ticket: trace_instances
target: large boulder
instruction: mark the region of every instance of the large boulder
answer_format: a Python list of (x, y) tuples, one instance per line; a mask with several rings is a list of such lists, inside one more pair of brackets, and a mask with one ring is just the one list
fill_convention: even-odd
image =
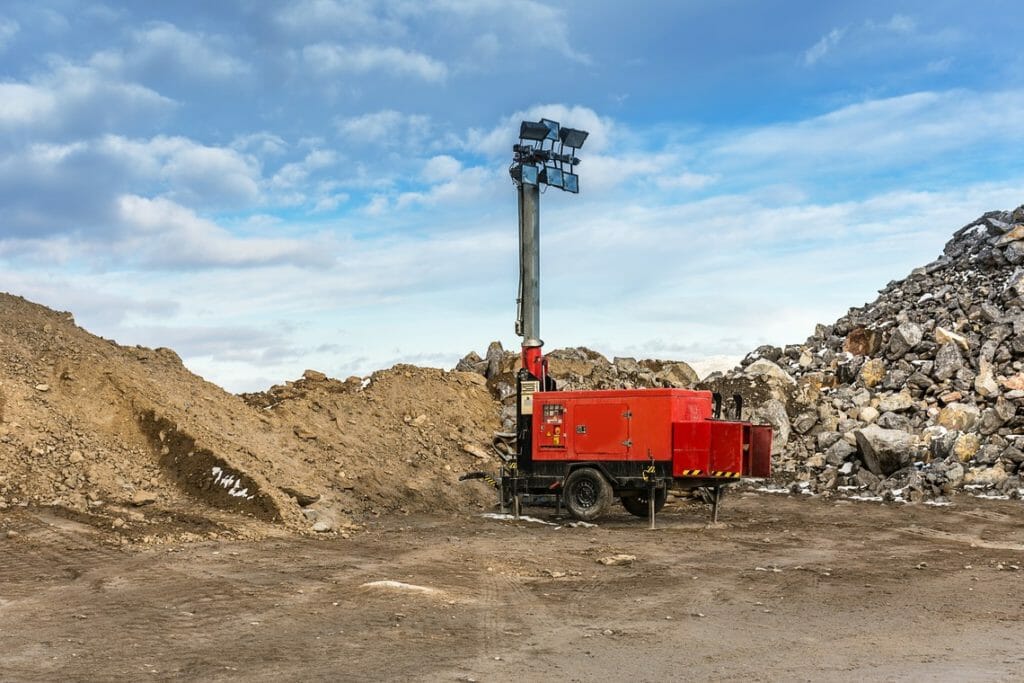
[(776, 399), (769, 399), (755, 409), (753, 415), (753, 421), (770, 424), (773, 429), (772, 455), (782, 453), (789, 440), (791, 432), (791, 427), (785, 406), (782, 402)]
[(690, 388), (695, 386), (699, 381), (699, 377), (690, 365), (684, 362), (673, 362), (665, 365), (660, 371), (655, 374), (655, 379), (664, 384), (679, 388)]
[(856, 430), (854, 434), (865, 466), (877, 476), (884, 477), (912, 464), (918, 441), (914, 435), (900, 430), (885, 429), (873, 424), (863, 429)]
[(486, 355), (486, 367), (485, 376), (489, 379), (495, 377), (501, 373), (502, 363), (504, 356), (504, 350), (500, 341), (493, 341), (488, 347)]
[(744, 372), (748, 375), (754, 377), (760, 377), (768, 381), (784, 385), (795, 386), (797, 382), (793, 377), (775, 363), (764, 358), (755, 361), (745, 368)]

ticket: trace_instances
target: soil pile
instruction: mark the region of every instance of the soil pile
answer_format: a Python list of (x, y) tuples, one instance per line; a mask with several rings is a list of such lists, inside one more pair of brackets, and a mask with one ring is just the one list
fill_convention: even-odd
[[(498, 424), (496, 407), (481, 379), (473, 375), (401, 367), (344, 383), (311, 372), (301, 381), (271, 391), (272, 403), (256, 407), (189, 372), (172, 350), (121, 346), (80, 329), (69, 313), (59, 313), (17, 297), (0, 293), (0, 508), (24, 504), (51, 505), (74, 510), (135, 540), (170, 530), (203, 533), (263, 533), (260, 522), (282, 523), (293, 529), (346, 530), (351, 515), (390, 509), (413, 509), (488, 500), (493, 495), (478, 482), (454, 486), (459, 472), (474, 467), (478, 458), (464, 449), (481, 450)], [(425, 463), (445, 473), (434, 478), (424, 474)], [(425, 434), (429, 425), (439, 425), (438, 433)]]
[[(247, 403), (265, 419), (273, 432), (290, 436), (312, 481), (320, 483), (327, 509), (349, 514), (450, 510), (495, 502), (495, 492), (479, 482), (458, 482), (461, 473), (479, 469), (495, 470), (497, 459), (488, 447), (499, 427), (498, 409), (482, 377), (474, 373), (399, 365), (364, 378), (352, 377), (343, 382), (309, 369), (300, 380), (272, 387), (267, 392), (243, 395)], [(309, 515), (310, 521), (329, 523), (331, 512), (322, 510)]]
[(709, 387), (731, 389), (760, 387), (752, 415), (774, 424), (779, 458), (776, 469), (811, 492), (856, 491), (890, 499), (914, 500), (942, 496), (963, 487), (1019, 498), (1024, 457), (1024, 412), (1018, 410), (1024, 400), (1024, 206), (1010, 212), (990, 212), (958, 230), (937, 259), (886, 286), (875, 301), (851, 310), (832, 325), (820, 325), (804, 344), (781, 347), (761, 347), (744, 359), (741, 370), (711, 379)]

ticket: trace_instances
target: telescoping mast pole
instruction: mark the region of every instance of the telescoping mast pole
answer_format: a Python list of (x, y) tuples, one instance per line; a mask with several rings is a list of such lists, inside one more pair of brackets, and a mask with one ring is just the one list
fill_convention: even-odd
[(512, 147), (514, 155), (510, 173), (517, 187), (519, 227), (519, 290), (517, 311), (516, 332), (522, 339), (522, 366), (543, 390), (548, 389), (547, 365), (542, 352), (543, 342), (540, 336), (540, 211), (540, 184), (574, 193), (579, 191), (578, 176), (572, 170), (581, 161), (573, 155), (582, 146), (589, 133), (585, 131), (561, 127), (559, 123), (548, 119), (542, 119), (538, 122), (522, 121), (520, 129), (520, 142)]

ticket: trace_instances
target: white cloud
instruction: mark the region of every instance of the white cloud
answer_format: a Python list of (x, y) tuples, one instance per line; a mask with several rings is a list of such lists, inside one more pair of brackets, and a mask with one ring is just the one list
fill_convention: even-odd
[(457, 176), (462, 169), (462, 165), (460, 161), (449, 155), (439, 155), (431, 158), (425, 163), (421, 175), (424, 180), (428, 182), (435, 182), (449, 180)]
[(804, 65), (811, 66), (815, 64), (838, 45), (845, 33), (845, 29), (832, 29), (804, 53)]
[(393, 18), (380, 15), (388, 10), (388, 6), (366, 0), (297, 0), (282, 7), (274, 16), (275, 23), (289, 32), (304, 35), (341, 35), (361, 37), (368, 35), (379, 36), (393, 36), (405, 34), (402, 23)]
[(333, 194), (328, 194), (319, 198), (316, 202), (312, 210), (313, 213), (321, 213), (333, 211), (343, 204), (347, 203), (350, 199), (350, 195), (346, 193), (335, 193)]
[(174, 25), (166, 22), (156, 22), (132, 32), (132, 46), (123, 54), (124, 66), (131, 70), (156, 67), (175, 74), (186, 73), (197, 78), (219, 80), (234, 78), (248, 74), (251, 70), (248, 64), (228, 53), (222, 46), (228, 41), (221, 37), (183, 31)]
[(198, 216), (193, 211), (166, 199), (125, 195), (118, 199), (118, 216), (126, 232), (121, 240), (112, 246), (128, 259), (154, 268), (246, 268), (279, 264), (289, 264), (317, 268), (329, 266), (334, 259), (329, 250), (315, 240), (252, 238), (236, 237), (212, 221)]
[(1024, 138), (1024, 129), (1020, 126), (1018, 113), (1024, 105), (1024, 91), (978, 92), (953, 90), (938, 92), (925, 91), (896, 97), (872, 100), (843, 107), (823, 115), (796, 122), (764, 126), (742, 134), (734, 134), (710, 153), (710, 158), (747, 163), (755, 159), (767, 160), (778, 166), (809, 164), (819, 168), (827, 165), (834, 171), (845, 166), (867, 164), (878, 167), (894, 164), (903, 165), (934, 157), (944, 152), (986, 142), (1002, 144)]
[(453, 172), (449, 179), (434, 185), (424, 192), (405, 192), (400, 194), (395, 203), (396, 208), (402, 209), (415, 204), (432, 205), (451, 202), (466, 203), (476, 201), (497, 183), (493, 170), (479, 167), (475, 167), (464, 169), (453, 169), (449, 166), (446, 170)]
[(268, 131), (260, 132), (242, 135), (232, 140), (231, 147), (242, 152), (250, 152), (262, 157), (279, 156), (287, 151), (288, 145), (282, 137)]
[(718, 177), (717, 175), (683, 172), (679, 174), (670, 174), (660, 175), (654, 180), (658, 187), (665, 190), (672, 190), (676, 189), (685, 190), (699, 190), (707, 187), (717, 181)]
[[(580, 64), (589, 65), (593, 62), (590, 56), (574, 48), (569, 35), (568, 24), (563, 10), (535, 0), (520, 0), (512, 4), (504, 0), (437, 0), (430, 3), (409, 3), (404, 7), (405, 13), (435, 15), (439, 30), (444, 30), (451, 25), (472, 27), (471, 33), (478, 37), (472, 42), (475, 56), (482, 57), (492, 55), (501, 44), (516, 48), (529, 47), (552, 51)], [(538, 27), (534, 31), (525, 27)]]
[(123, 164), (140, 179), (160, 180), (170, 196), (193, 205), (214, 207), (247, 206), (255, 204), (260, 197), (261, 167), (255, 157), (243, 154), (232, 148), (207, 146), (186, 138), (158, 136), (147, 140), (130, 139), (119, 136), (106, 136), (94, 144), (97, 151)]
[(331, 43), (319, 43), (303, 47), (302, 54), (305, 65), (320, 76), (335, 76), (339, 74), (349, 73), (363, 75), (374, 72), (383, 72), (393, 76), (411, 76), (430, 82), (443, 81), (447, 75), (447, 67), (441, 62), (422, 53), (409, 51), (394, 47), (368, 46), (356, 47)]
[(83, 67), (64, 62), (57, 62), (51, 72), (39, 76), (27, 82), (10, 82), (0, 84), (0, 127), (25, 133), (58, 134), (81, 134), (114, 129), (163, 115), (176, 105), (173, 101), (146, 87), (112, 78), (90, 67)]
[(54, 92), (43, 88), (22, 83), (0, 83), (0, 126), (7, 127), (22, 127), (51, 117), (55, 114), (57, 107), (57, 98)]
[(2, 17), (0, 17), (0, 51), (4, 50), (8, 46), (15, 35), (19, 32), (20, 26), (16, 21)]
[(283, 166), (275, 173), (270, 182), (271, 186), (278, 188), (292, 188), (304, 184), (311, 173), (335, 165), (338, 156), (331, 150), (316, 149), (309, 152), (302, 161), (287, 164)]
[(929, 61), (926, 66), (926, 72), (935, 74), (944, 73), (948, 72), (955, 60), (951, 57), (946, 57), (940, 59)]
[(415, 114), (406, 114), (393, 110), (383, 110), (351, 117), (339, 118), (334, 122), (339, 135), (349, 145), (364, 145), (368, 144), (392, 146), (396, 147), (401, 146), (413, 147), (422, 145), (426, 137), (430, 134), (431, 124), (429, 117)]
[(881, 28), (897, 33), (904, 34), (913, 33), (916, 29), (916, 22), (913, 18), (906, 15), (898, 14), (894, 14), (888, 21), (881, 25)]

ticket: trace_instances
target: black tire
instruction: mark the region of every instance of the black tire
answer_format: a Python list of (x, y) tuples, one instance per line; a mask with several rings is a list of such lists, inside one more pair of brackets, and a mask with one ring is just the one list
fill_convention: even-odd
[[(621, 499), (622, 504), (626, 511), (635, 516), (645, 518), (649, 516), (649, 499), (646, 491), (642, 491), (634, 495), (624, 496)], [(655, 491), (654, 503), (655, 501), (655, 512), (660, 512), (665, 506), (667, 499), (667, 489), (660, 488)]]
[(572, 516), (581, 521), (593, 521), (605, 513), (613, 500), (614, 494), (611, 486), (602, 473), (593, 468), (585, 467), (574, 470), (564, 481), (562, 495), (563, 503)]

